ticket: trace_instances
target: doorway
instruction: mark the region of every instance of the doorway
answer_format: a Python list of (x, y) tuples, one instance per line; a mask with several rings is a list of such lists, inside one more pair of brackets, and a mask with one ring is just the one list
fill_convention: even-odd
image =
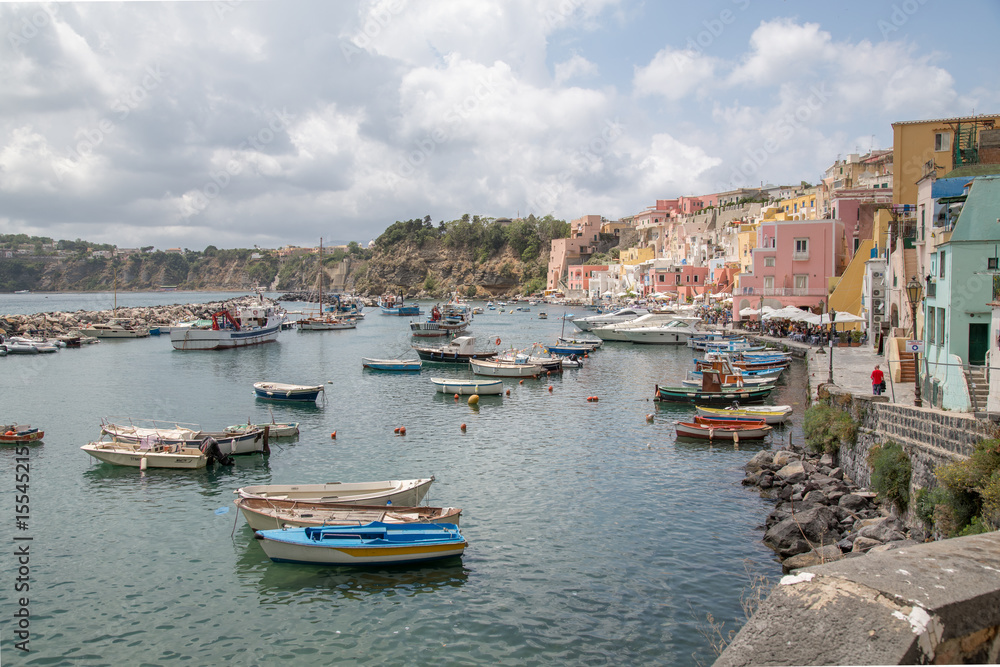
[(987, 352), (989, 347), (989, 324), (985, 323), (969, 323), (969, 361), (970, 365), (985, 365)]

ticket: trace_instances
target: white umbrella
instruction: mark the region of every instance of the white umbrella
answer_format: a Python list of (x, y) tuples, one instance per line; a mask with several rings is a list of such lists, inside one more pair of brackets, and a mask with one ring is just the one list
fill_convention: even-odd
[(808, 323), (814, 325), (820, 325), (823, 321), (823, 316), (809, 313), (803, 316), (800, 321)]
[(780, 319), (787, 319), (798, 316), (803, 312), (801, 310), (792, 306), (787, 306), (783, 308), (763, 315), (763, 319), (767, 320)]
[(836, 316), (834, 320), (835, 323), (853, 323), (865, 321), (864, 318), (845, 311), (836, 311)]
[(761, 312), (759, 310), (751, 308), (745, 308), (738, 312), (741, 317), (745, 317), (757, 315)]
[(798, 322), (811, 322), (813, 318), (816, 318), (817, 316), (808, 311), (799, 310), (798, 313), (793, 314), (787, 318), (791, 321)]

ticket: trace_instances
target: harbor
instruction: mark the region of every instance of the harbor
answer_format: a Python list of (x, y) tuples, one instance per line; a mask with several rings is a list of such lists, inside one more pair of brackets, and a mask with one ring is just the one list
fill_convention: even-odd
[[(471, 368), (426, 361), (418, 372), (367, 371), (362, 359), (413, 359), (411, 319), (370, 311), (354, 330), (321, 332), (283, 331), (273, 344), (210, 352), (174, 350), (166, 337), (108, 341), (55, 354), (1, 359), (8, 378), (7, 416), (44, 429), (44, 443), (31, 446), (33, 563), (32, 658), (129, 662), (139, 644), (150, 662), (234, 660), (328, 665), (331, 655), (344, 662), (406, 663), (423, 654), (439, 662), (524, 664), (538, 661), (710, 663), (715, 656), (704, 636), (711, 618), (734, 630), (746, 622), (739, 598), (749, 583), (747, 572), (777, 579), (782, 567), (760, 537), (772, 504), (742, 485), (745, 466), (759, 451), (801, 439), (808, 373), (802, 360), (792, 360), (767, 402), (794, 406), (792, 418), (762, 440), (735, 443), (676, 439), (675, 422), (695, 416), (694, 405), (653, 402), (654, 386), (681, 382), (700, 354), (685, 345), (641, 345), (611, 341), (582, 358), (582, 366), (532, 378), (501, 378), (505, 393), (472, 398), (436, 391), (432, 377), (474, 380)], [(234, 490), (246, 486), (432, 478), (424, 505), (460, 508), (464, 554), (421, 565), (356, 568), (271, 562), (234, 504)], [(215, 430), (239, 423), (298, 422), (298, 438), (270, 440), (270, 452), (233, 456), (233, 465), (187, 470), (146, 469), (98, 463), (79, 448), (99, 437), (102, 419), (110, 415), (176, 420)], [(476, 337), (476, 348), (529, 349), (537, 343), (555, 345), (561, 335), (585, 337), (564, 318), (592, 312), (549, 305), (550, 320), (512, 306), (476, 315), (463, 335)], [(324, 386), (322, 401), (261, 401), (252, 386), (262, 381)], [(67, 540), (40, 539), (66, 517), (70, 506), (75, 529)], [(62, 295), (70, 312), (86, 307), (91, 295)], [(5, 465), (13, 471), (14, 448), (4, 448)]]

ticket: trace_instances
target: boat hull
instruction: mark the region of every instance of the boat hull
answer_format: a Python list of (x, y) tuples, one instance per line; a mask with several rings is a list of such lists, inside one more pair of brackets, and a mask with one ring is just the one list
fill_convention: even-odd
[(280, 323), (258, 329), (238, 330), (240, 331), (185, 328), (175, 330), (170, 333), (171, 343), (174, 349), (185, 351), (202, 351), (231, 349), (275, 342), (280, 331)]
[(293, 386), (276, 383), (254, 383), (255, 396), (259, 399), (290, 402), (315, 402), (320, 393), (324, 391), (324, 386)]
[(723, 425), (719, 426), (704, 424), (697, 424), (685, 422), (679, 422), (675, 426), (677, 436), (682, 437), (709, 440), (726, 440), (730, 441), (757, 440), (764, 438), (772, 431), (771, 427), (766, 425), (755, 427), (735, 427), (729, 428)]
[[(264, 551), (272, 561), (308, 564), (337, 565), (375, 565), (410, 564), (462, 555), (467, 544), (454, 524), (410, 524), (394, 525), (374, 523), (359, 527), (302, 528), (283, 530), (259, 531), (255, 533)], [(381, 526), (387, 526), (384, 539), (366, 539), (366, 535), (375, 531), (382, 532)]]
[(469, 395), (499, 395), (503, 393), (503, 384), (501, 380), (485, 380), (481, 381), (471, 380), (461, 380), (441, 378), (430, 378), (439, 393)]
[(454, 364), (463, 364), (467, 365), (471, 359), (489, 359), (496, 356), (496, 352), (480, 352), (473, 354), (465, 354), (454, 352), (447, 352), (431, 348), (427, 348), (413, 347), (421, 360), (430, 362)]
[(299, 434), (299, 422), (290, 422), (288, 423), (241, 424), (229, 426), (224, 429), (224, 433), (232, 435), (239, 435), (267, 428), (270, 437), (292, 437)]
[(42, 440), (45, 432), (35, 429), (29, 431), (14, 433), (12, 436), (5, 433), (0, 433), (0, 444), (20, 444), (38, 442)]
[(121, 443), (107, 442), (98, 442), (85, 445), (80, 448), (99, 461), (119, 466), (157, 468), (186, 469), (196, 469), (206, 467), (207, 459), (200, 451), (189, 448), (181, 448), (179, 452), (157, 452), (140, 450), (136, 448), (125, 446)]
[(362, 483), (338, 483), (287, 485), (262, 485), (242, 487), (233, 492), (240, 497), (246, 498), (250, 497), (283, 500), (295, 500), (356, 505), (376, 505), (417, 506), (426, 494), (434, 478)]
[(784, 409), (778, 410), (751, 409), (714, 408), (706, 406), (696, 406), (698, 414), (715, 419), (763, 419), (767, 425), (775, 425), (784, 423), (790, 418), (792, 411), (791, 406), (776, 406)]
[(255, 530), (281, 529), (287, 526), (294, 527), (345, 525), (355, 526), (377, 521), (385, 523), (446, 523), (459, 525), (461, 513), (460, 508), (411, 507), (356, 505), (270, 500), (254, 498), (241, 498), (234, 501), (250, 527)]
[(735, 401), (742, 402), (754, 402), (763, 400), (773, 391), (773, 386), (762, 388), (746, 388), (728, 390), (708, 391), (695, 388), (681, 387), (663, 387), (657, 386), (654, 393), (654, 400), (666, 402), (715, 404), (730, 404)]
[(540, 364), (526, 363), (506, 363), (489, 360), (484, 360), (472, 359), (470, 363), (473, 373), (480, 376), (493, 377), (535, 378), (546, 371)]
[(372, 370), (389, 371), (421, 371), (422, 363), (419, 359), (415, 360), (382, 359), (362, 358), (363, 368), (367, 368)]

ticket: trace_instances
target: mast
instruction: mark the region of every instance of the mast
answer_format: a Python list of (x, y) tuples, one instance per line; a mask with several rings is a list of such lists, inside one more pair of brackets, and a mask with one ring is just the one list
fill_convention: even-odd
[(323, 318), (323, 253), (322, 238), (321, 236), (319, 247), (319, 317)]

